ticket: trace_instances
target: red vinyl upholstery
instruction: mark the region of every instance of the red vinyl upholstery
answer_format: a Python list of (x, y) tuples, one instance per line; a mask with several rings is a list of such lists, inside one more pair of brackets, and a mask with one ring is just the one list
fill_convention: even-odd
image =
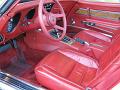
[[(53, 90), (79, 90), (83, 89), (84, 90), (83, 88), (89, 84), (93, 79), (94, 78), (100, 74), (98, 73), (100, 73), (105, 70), (106, 66), (110, 65), (112, 64), (110, 64), (119, 53), (120, 51), (120, 42), (119, 44), (120, 39), (119, 37), (111, 46), (110, 44), (110, 46), (104, 53), (100, 58), (99, 60), (96, 60), (90, 57), (78, 52), (67, 49), (63, 50), (59, 50), (54, 52), (50, 54), (46, 57), (36, 66), (35, 71), (37, 79), (42, 85), (47, 87)], [(114, 69), (115, 68), (111, 69), (114, 70)]]
[(81, 86), (85, 85), (91, 80), (94, 78), (98, 69), (98, 65), (97, 61), (92, 58), (81, 53), (79, 53), (69, 50), (59, 50), (50, 54), (41, 61), (37, 66), (35, 70), (36, 76), (39, 82), (43, 85), (53, 90), (78, 90), (82, 88)]
[[(103, 34), (99, 32), (90, 30), (85, 30), (80, 32), (76, 35), (75, 36), (74, 38), (79, 38), (89, 43), (90, 44), (87, 48), (93, 49), (92, 50), (96, 58), (99, 58), (106, 49), (110, 47), (109, 46), (113, 43), (113, 39), (107, 36), (106, 36)], [(84, 50), (85, 51), (81, 51), (84, 52), (86, 54), (88, 53)]]
[(112, 42), (112, 38), (109, 37), (104, 35), (103, 33), (102, 35), (102, 33), (90, 30), (85, 30), (80, 32), (76, 35), (75, 36), (74, 38), (78, 38), (82, 39), (91, 43), (94, 43), (102, 45), (108, 45)]

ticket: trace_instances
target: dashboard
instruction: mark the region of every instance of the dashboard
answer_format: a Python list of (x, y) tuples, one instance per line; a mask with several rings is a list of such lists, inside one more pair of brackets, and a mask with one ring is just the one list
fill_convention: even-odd
[[(8, 41), (20, 35), (21, 34), (22, 34), (31, 30), (35, 30), (40, 28), (39, 22), (38, 19), (38, 10), (39, 0), (18, 0), (18, 1), (16, 0), (12, 6), (11, 4), (11, 7), (5, 12), (4, 13), (0, 18), (0, 44), (3, 44)], [(50, 12), (54, 4), (53, 2), (48, 2), (44, 4), (44, 6), (48, 12)]]
[[(41, 28), (40, 23), (39, 25), (38, 12), (39, 1), (41, 0), (12, 0), (10, 1), (15, 1), (10, 3), (9, 3), (7, 7), (3, 10), (5, 12), (1, 14), (0, 19), (0, 46), (6, 43), (7, 42), (8, 42), (22, 34), (23, 34), (32, 30), (36, 30)], [(62, 5), (64, 10), (67, 16), (67, 13), (68, 15), (71, 9), (75, 4), (74, 0), (73, 1), (71, 0), (60, 0), (61, 5)], [(55, 7), (58, 6), (52, 1), (54, 0), (45, 0), (45, 2), (44, 6), (49, 13), (51, 10), (55, 13), (59, 12), (59, 8)]]

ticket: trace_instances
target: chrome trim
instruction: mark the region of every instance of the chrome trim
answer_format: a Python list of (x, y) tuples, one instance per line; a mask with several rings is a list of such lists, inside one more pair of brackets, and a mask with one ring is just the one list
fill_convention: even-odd
[(71, 21), (71, 25), (75, 25), (76, 23), (76, 22), (72, 17)]
[[(79, 9), (77, 9), (77, 11), (74, 12), (81, 15), (94, 16), (94, 17), (98, 17), (99, 18), (109, 19), (115, 21), (115, 20), (120, 20), (120, 12), (112, 12), (112, 11), (107, 11), (107, 10), (95, 10), (95, 9), (90, 9), (90, 8), (79, 8)], [(101, 15), (101, 12), (103, 15)], [(98, 14), (97, 16), (96, 14)], [(100, 13), (100, 14), (99, 14)], [(101, 16), (100, 16), (101, 15)]]
[[(105, 29), (106, 28), (114, 30), (118, 30), (118, 29), (109, 25), (106, 25)], [(101, 26), (104, 27), (104, 24), (96, 24), (96, 28), (97, 26)], [(94, 25), (94, 27), (95, 27), (95, 26)]]
[[(88, 30), (90, 29), (80, 27), (78, 26), (66, 25), (69, 27), (77, 28), (78, 29)], [(114, 36), (104, 33), (100, 33), (108, 37), (112, 38)], [(93, 28), (100, 29), (102, 31), (110, 33), (109, 31), (104, 31), (106, 30), (96, 27)]]
[(102, 33), (100, 33), (110, 38), (114, 37), (113, 36), (108, 34)]
[(111, 33), (111, 34), (113, 33), (107, 30), (102, 29), (102, 28), (90, 26), (96, 29), (98, 29), (107, 33)]
[[(90, 9), (90, 13), (92, 17), (93, 16), (101, 18), (114, 20), (119, 20), (119, 16), (118, 18), (113, 18), (109, 16), (108, 15), (113, 14), (111, 15), (115, 14), (119, 14), (120, 16), (120, 13), (118, 12), (114, 12), (102, 10), (98, 10)], [(105, 16), (98, 16), (91, 13), (93, 12), (97, 13), (98, 12), (102, 13), (106, 13), (108, 14)]]
[[(18, 78), (16, 76), (13, 76), (9, 74), (1, 71), (0, 71), (0, 74), (2, 74), (2, 75), (0, 75), (0, 82), (1, 82), (14, 88), (16, 88), (16, 90), (18, 90), (18, 89), (21, 90), (20, 88), (19, 88), (20, 86), (17, 87), (17, 86), (14, 85), (12, 81), (10, 82), (10, 80), (13, 80), (13, 79), (16, 80), (16, 84), (18, 84), (18, 83), (22, 83), (20, 84), (22, 86), (22, 85), (28, 85), (29, 88), (33, 88), (33, 90), (47, 90), (45, 88), (41, 87), (32, 83), (30, 83), (22, 79)], [(3, 74), (4, 78), (1, 77)], [(26, 90), (25, 88), (24, 90)], [(21, 87), (22, 88), (22, 87)], [(22, 90), (23, 90), (23, 89)]]
[(89, 43), (90, 46), (94, 46), (98, 47), (103, 48), (104, 46), (97, 44), (93, 43)]
[(89, 30), (89, 29), (77, 26), (69, 25), (66, 26), (76, 28), (78, 29)]

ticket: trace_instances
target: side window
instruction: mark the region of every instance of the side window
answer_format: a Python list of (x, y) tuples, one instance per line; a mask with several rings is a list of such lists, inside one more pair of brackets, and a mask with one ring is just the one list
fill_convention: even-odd
[(8, 0), (0, 0), (0, 9), (3, 5), (3, 4)]
[(116, 3), (120, 3), (120, 0), (85, 0), (87, 1), (91, 1), (95, 2), (93, 1), (98, 2), (103, 2)]
[(120, 88), (120, 83), (119, 83), (110, 90), (119, 90)]

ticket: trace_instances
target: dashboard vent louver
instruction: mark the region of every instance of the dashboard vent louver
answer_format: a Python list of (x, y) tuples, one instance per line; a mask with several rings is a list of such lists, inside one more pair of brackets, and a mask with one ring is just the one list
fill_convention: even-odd
[(32, 0), (20, 0), (20, 3), (29, 2), (30, 1), (34, 1)]
[(0, 34), (0, 41), (1, 43), (4, 39), (3, 35)]

